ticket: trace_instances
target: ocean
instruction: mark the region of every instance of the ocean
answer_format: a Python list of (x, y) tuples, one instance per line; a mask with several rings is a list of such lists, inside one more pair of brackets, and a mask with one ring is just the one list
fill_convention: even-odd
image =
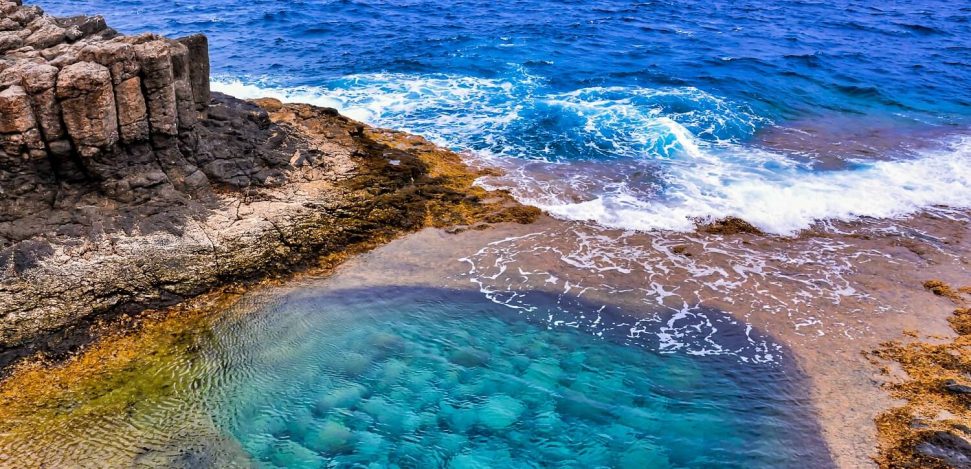
[(511, 190), (518, 198), (565, 220), (586, 220), (618, 229), (692, 231), (697, 224), (731, 216), (742, 218), (769, 233), (790, 235), (830, 220), (897, 217), (943, 205), (960, 208), (971, 205), (971, 8), (961, 2), (747, 1), (705, 1), (596, 2), (531, 0), (497, 2), (228, 0), (161, 2), (85, 0), (39, 2), (52, 14), (65, 15), (98, 12), (123, 33), (154, 32), (175, 36), (204, 32), (210, 39), (215, 90), (246, 98), (269, 96), (333, 107), (360, 121), (419, 134), (489, 165), (505, 168), (507, 175), (481, 184)]

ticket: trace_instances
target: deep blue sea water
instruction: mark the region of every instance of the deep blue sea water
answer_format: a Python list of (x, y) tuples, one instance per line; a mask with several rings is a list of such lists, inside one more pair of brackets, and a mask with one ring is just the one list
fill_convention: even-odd
[(935, 205), (966, 206), (971, 203), (971, 129), (971, 5), (946, 0), (875, 2), (838, 0), (589, 2), (541, 0), (440, 2), (415, 0), (353, 1), (300, 1), (238, 0), (151, 2), (139, 0), (43, 0), (39, 3), (55, 14), (101, 13), (123, 33), (153, 31), (175, 36), (204, 31), (210, 38), (216, 89), (244, 97), (273, 96), (337, 107), (350, 116), (378, 125), (412, 131), (507, 168), (510, 176), (488, 184), (512, 189), (517, 196), (563, 218), (592, 220), (604, 225), (627, 228), (691, 230), (697, 220), (737, 215), (771, 232), (789, 234), (821, 220), (901, 216)]

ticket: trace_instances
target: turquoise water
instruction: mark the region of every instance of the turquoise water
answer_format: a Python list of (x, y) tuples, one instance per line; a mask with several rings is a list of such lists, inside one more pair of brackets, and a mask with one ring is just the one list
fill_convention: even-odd
[[(830, 464), (812, 419), (799, 375), (788, 366), (743, 364), (735, 356), (693, 357), (681, 354), (662, 355), (637, 347), (636, 340), (616, 331), (598, 335), (531, 319), (557, 313), (556, 300), (533, 298), (534, 313), (526, 316), (472, 293), (441, 290), (388, 288), (323, 293), (306, 291), (288, 296), (216, 333), (217, 343), (206, 354), (213, 365), (211, 380), (215, 384), (203, 399), (211, 404), (218, 424), (230, 432), (260, 467), (628, 467), (818, 467)], [(624, 321), (623, 311), (600, 310), (604, 324)]]

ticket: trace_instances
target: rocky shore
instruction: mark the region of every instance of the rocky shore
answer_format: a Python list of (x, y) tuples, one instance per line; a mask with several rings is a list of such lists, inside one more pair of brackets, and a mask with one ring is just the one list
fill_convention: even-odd
[(498, 221), (531, 221), (540, 212), (517, 204), (508, 196), (471, 187), (478, 174), (465, 166), (459, 157), (418, 137), (373, 128), (339, 115), (336, 110), (262, 100), (247, 102), (209, 91), (208, 41), (201, 34), (175, 40), (152, 34), (125, 37), (108, 27), (102, 17), (55, 18), (19, 1), (0, 0), (0, 351), (0, 368), (34, 351), (64, 352), (85, 341), (94, 319), (174, 304), (222, 285), (290, 272), (353, 245), (378, 242), (401, 232), (431, 225), (479, 226)]

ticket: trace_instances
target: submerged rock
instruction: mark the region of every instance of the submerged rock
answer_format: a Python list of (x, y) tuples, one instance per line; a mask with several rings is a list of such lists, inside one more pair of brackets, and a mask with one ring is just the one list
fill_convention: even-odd
[(663, 449), (647, 442), (640, 441), (633, 444), (626, 449), (619, 457), (616, 466), (623, 469), (662, 468), (674, 467)]
[(322, 415), (335, 408), (342, 408), (346, 409), (350, 408), (360, 401), (365, 394), (367, 390), (364, 386), (355, 384), (348, 386), (334, 389), (322, 396), (315, 404), (315, 410)]
[(953, 467), (971, 467), (971, 443), (968, 439), (953, 432), (947, 431), (939, 431), (931, 433), (922, 439), (922, 441), (916, 445), (916, 452), (921, 455), (934, 459), (940, 460)]
[(489, 397), (479, 408), (477, 417), (478, 423), (491, 430), (502, 430), (516, 423), (527, 407), (521, 402), (509, 396), (501, 394)]
[(345, 425), (339, 422), (328, 420), (319, 427), (308, 434), (305, 441), (313, 448), (321, 452), (336, 452), (347, 448), (351, 445), (353, 434)]
[(473, 367), (482, 366), (489, 362), (489, 355), (487, 352), (471, 347), (461, 347), (453, 352), (449, 357), (450, 361), (461, 366), (468, 367)]
[(324, 464), (324, 459), (319, 456), (316, 452), (297, 443), (292, 441), (283, 440), (274, 445), (269, 459), (274, 464), (280, 467), (319, 467)]

